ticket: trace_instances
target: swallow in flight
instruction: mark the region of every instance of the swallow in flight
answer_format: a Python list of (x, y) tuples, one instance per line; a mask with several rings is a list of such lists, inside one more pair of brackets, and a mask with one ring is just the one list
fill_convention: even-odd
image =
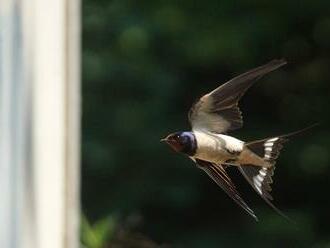
[(274, 60), (262, 66), (258, 67), (236, 77), (221, 85), (211, 92), (201, 97), (191, 108), (188, 115), (192, 130), (172, 133), (165, 138), (160, 140), (165, 142), (175, 151), (189, 156), (196, 164), (196, 166), (204, 171), (240, 206), (256, 220), (258, 220), (255, 214), (242, 198), (236, 188), (226, 171), (227, 166), (236, 166), (241, 173), (257, 193), (278, 213), (287, 218), (283, 213), (272, 204), (271, 187), (276, 161), (282, 148), (282, 144), (287, 141), (289, 136), (299, 133), (305, 129), (292, 133), (263, 139), (250, 142), (245, 142), (226, 134), (228, 132), (242, 127), (243, 124), (241, 112), (238, 107), (238, 102), (247, 90), (255, 82), (266, 74), (271, 72), (286, 64), (286, 60)]

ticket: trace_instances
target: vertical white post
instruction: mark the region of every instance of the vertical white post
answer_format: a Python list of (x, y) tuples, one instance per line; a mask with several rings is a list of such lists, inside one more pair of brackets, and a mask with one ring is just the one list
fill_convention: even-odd
[(20, 14), (19, 9), (14, 1), (1, 0), (0, 3), (0, 185), (0, 202), (0, 247), (17, 247), (19, 243), (17, 238), (23, 229), (20, 224), (23, 215), (22, 196), (23, 183), (22, 181), (26, 147), (24, 146), (25, 140), (24, 130), (26, 126), (25, 111), (26, 102), (25, 85), (22, 79), (22, 45), (20, 19)]
[(33, 0), (0, 0), (0, 164), (0, 222), (0, 247), (57, 248), (79, 248), (79, 171), (80, 115), (80, 0), (59, 0), (55, 1)]
[(81, 110), (81, 90), (80, 86), (81, 76), (80, 70), (81, 62), (81, 11), (80, 0), (71, 0), (65, 1), (66, 5), (66, 20), (65, 24), (66, 30), (66, 35), (65, 39), (66, 47), (66, 96), (67, 100), (66, 113), (66, 165), (67, 163), (65, 174), (66, 185), (65, 200), (65, 222), (66, 230), (64, 237), (65, 248), (76, 248), (80, 247), (80, 237), (79, 233), (80, 229), (80, 161)]

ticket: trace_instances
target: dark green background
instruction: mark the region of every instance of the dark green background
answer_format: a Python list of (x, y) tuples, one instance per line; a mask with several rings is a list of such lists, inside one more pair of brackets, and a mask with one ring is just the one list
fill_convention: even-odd
[[(257, 1), (216, 1), (175, 1), (83, 0), (83, 118), (82, 175), (82, 210), (92, 222), (110, 215), (115, 216), (121, 229), (132, 229), (134, 233), (140, 233), (157, 243), (180, 247), (330, 247), (330, 196), (328, 192), (330, 185), (330, 132), (328, 127), (330, 116), (330, 1)], [(273, 186), (274, 203), (297, 223), (286, 222), (266, 205), (234, 169), (229, 170), (243, 196), (259, 217), (258, 224), (246, 214), (188, 159), (176, 154), (158, 140), (171, 132), (190, 129), (186, 113), (197, 98), (234, 76), (274, 59), (284, 57), (289, 61), (288, 65), (262, 79), (250, 89), (240, 103), (244, 116), (245, 125), (243, 129), (230, 133), (235, 137), (248, 141), (293, 131), (319, 121), (321, 125), (287, 143), (278, 161)]]

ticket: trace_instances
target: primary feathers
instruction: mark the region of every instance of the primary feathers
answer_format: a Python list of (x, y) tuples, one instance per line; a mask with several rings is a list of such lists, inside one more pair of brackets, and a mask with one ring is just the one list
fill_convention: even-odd
[(264, 65), (256, 68), (238, 76), (230, 80), (209, 93), (200, 98), (200, 99), (191, 109), (188, 114), (192, 129), (201, 129), (216, 133), (222, 133), (234, 130), (243, 127), (243, 122), (241, 112), (238, 107), (238, 102), (247, 90), (254, 83), (263, 76), (268, 73), (286, 64), (286, 60), (274, 60)]

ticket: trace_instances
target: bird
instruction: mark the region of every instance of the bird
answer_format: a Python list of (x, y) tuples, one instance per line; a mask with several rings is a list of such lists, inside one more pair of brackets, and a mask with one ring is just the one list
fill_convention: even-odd
[(285, 59), (275, 59), (263, 65), (248, 71), (231, 79), (210, 92), (202, 96), (189, 110), (188, 117), (191, 127), (191, 131), (182, 131), (171, 133), (161, 140), (169, 145), (174, 151), (188, 156), (195, 164), (198, 168), (202, 170), (236, 202), (242, 208), (258, 222), (258, 218), (254, 212), (243, 199), (237, 189), (227, 172), (227, 167), (236, 167), (256, 192), (273, 209), (284, 218), (290, 219), (272, 203), (271, 186), (273, 182), (272, 177), (274, 173), (276, 161), (285, 142), (287, 142), (289, 137), (300, 133), (310, 128), (308, 127), (298, 131), (283, 135), (279, 135), (249, 142), (245, 142), (232, 136), (228, 135), (228, 132), (241, 128), (243, 124), (242, 114), (238, 106), (238, 102), (249, 88), (257, 81), (265, 75), (283, 66), (287, 63)]

